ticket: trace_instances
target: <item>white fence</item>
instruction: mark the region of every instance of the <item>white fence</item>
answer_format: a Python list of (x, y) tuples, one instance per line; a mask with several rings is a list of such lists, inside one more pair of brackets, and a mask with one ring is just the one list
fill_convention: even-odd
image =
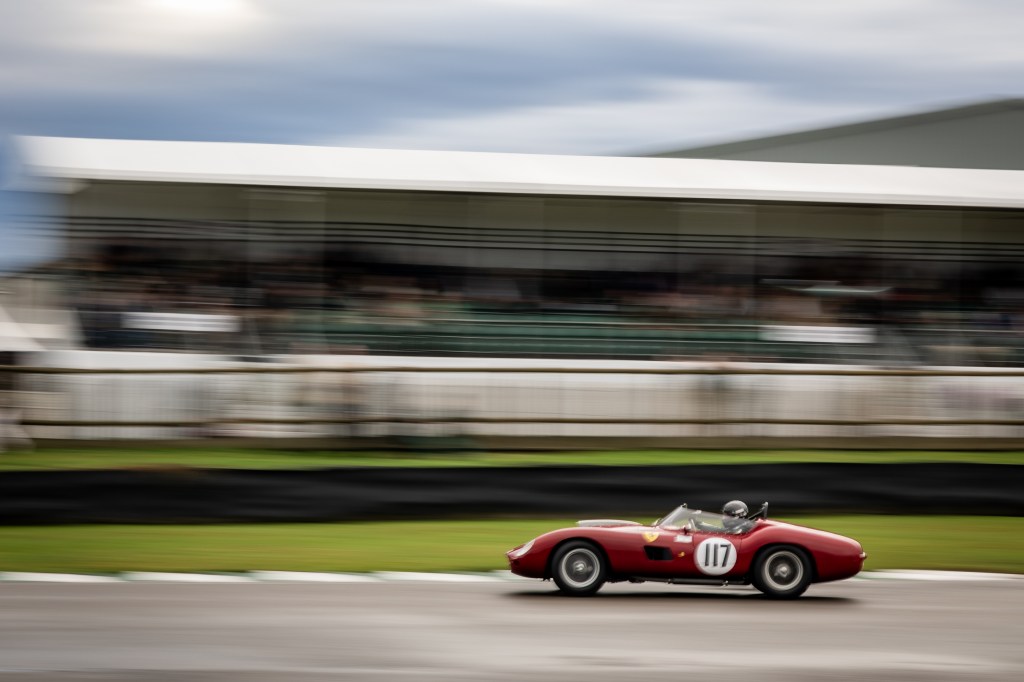
[(206, 437), (491, 436), (659, 438), (714, 437), (891, 437), (1019, 438), (1024, 434), (1024, 370), (925, 368), (883, 369), (839, 366), (606, 361), (415, 358), (360, 356), (286, 356), (248, 361), (208, 355), (82, 351), (56, 351), (26, 355), (20, 367), (6, 370), (17, 388), (10, 398), (28, 432), (36, 439), (171, 439)]

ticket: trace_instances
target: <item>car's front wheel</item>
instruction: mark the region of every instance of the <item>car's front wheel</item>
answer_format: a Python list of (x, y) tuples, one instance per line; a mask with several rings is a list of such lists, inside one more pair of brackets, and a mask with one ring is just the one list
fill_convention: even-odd
[(755, 563), (752, 582), (755, 587), (770, 598), (781, 599), (793, 599), (803, 594), (810, 584), (812, 577), (812, 566), (809, 558), (804, 551), (795, 547), (783, 546), (772, 548), (762, 553)]
[(606, 580), (607, 568), (603, 553), (594, 545), (585, 541), (571, 541), (559, 547), (554, 556), (552, 569), (553, 579), (561, 591), (571, 596), (587, 596), (596, 593)]

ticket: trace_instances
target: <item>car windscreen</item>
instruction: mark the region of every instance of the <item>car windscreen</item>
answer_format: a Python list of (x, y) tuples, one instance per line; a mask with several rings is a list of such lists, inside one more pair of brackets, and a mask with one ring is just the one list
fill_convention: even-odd
[(663, 527), (688, 528), (693, 531), (732, 534), (740, 534), (748, 532), (755, 526), (756, 522), (751, 520), (725, 516), (721, 514), (694, 509), (688, 509), (685, 505), (677, 508), (660, 520), (655, 524)]

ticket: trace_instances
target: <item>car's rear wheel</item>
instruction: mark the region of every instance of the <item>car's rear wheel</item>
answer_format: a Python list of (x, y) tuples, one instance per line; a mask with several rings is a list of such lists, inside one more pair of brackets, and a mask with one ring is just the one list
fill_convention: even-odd
[(755, 587), (771, 599), (790, 599), (797, 598), (805, 592), (812, 580), (812, 565), (807, 553), (797, 547), (782, 546), (772, 548), (762, 553), (755, 562), (752, 582)]
[(555, 583), (563, 593), (574, 596), (587, 596), (596, 593), (606, 580), (607, 567), (603, 552), (591, 543), (584, 541), (571, 541), (559, 547), (553, 558), (552, 573)]

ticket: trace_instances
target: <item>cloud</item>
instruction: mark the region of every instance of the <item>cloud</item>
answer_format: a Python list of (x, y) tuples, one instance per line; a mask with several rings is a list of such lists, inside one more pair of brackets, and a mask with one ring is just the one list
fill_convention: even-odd
[[(469, 112), (461, 116), (432, 119), (413, 118), (391, 125), (387, 130), (360, 136), (345, 136), (333, 141), (341, 145), (365, 147), (447, 149), (452, 139), (460, 140), (460, 148), (465, 150), (573, 154), (638, 153), (644, 150), (662, 151), (681, 141), (692, 143), (719, 141), (724, 129), (740, 135), (757, 135), (804, 124), (812, 125), (823, 120), (836, 120), (856, 114), (873, 114), (869, 107), (862, 110), (839, 104), (812, 104), (791, 101), (757, 85), (711, 81), (665, 80), (646, 84), (643, 94), (627, 99), (590, 100), (583, 102), (532, 106), (498, 111)], [(757, 111), (756, 120), (750, 117), (750, 111)]]
[(587, 153), (730, 138), (848, 120), (863, 114), (898, 113), (1018, 92), (1024, 77), (1024, 45), (1017, 35), (1024, 7), (1008, 0), (863, 0), (857, 3), (825, 3), (809, 0), (691, 2), (683, 0), (384, 0), (225, 0), (221, 14), (171, 11), (172, 0), (37, 0), (30, 3), (0, 2), (0, 86), (5, 93), (0, 132), (62, 135), (392, 145), (457, 149), (485, 147)]

